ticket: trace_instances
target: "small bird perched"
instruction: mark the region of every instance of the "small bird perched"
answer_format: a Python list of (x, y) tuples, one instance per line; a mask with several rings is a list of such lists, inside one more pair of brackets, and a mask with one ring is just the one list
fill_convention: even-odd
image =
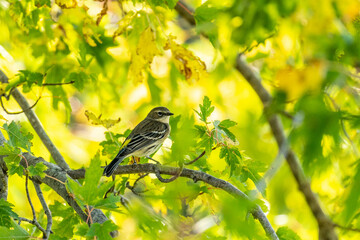
[(118, 153), (111, 163), (106, 166), (104, 170), (104, 174), (108, 177), (112, 175), (118, 164), (120, 164), (123, 160), (125, 158), (129, 156), (142, 157), (152, 158), (149, 156), (156, 152), (161, 146), (170, 133), (169, 119), (172, 114), (166, 107), (156, 107), (151, 110), (145, 119), (138, 124), (132, 131), (128, 137), (124, 141)]

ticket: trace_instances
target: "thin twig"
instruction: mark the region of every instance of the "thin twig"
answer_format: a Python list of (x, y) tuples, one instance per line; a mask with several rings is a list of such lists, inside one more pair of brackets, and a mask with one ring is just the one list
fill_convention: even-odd
[(205, 155), (206, 151), (204, 150), (200, 155), (191, 161), (189, 162), (185, 162), (184, 165), (190, 165), (194, 163), (198, 160)]
[(156, 168), (155, 173), (155, 174), (159, 181), (163, 182), (164, 183), (169, 183), (175, 181), (181, 174), (184, 168), (184, 164), (182, 164), (179, 169), (177, 173), (170, 178), (169, 179), (165, 179), (162, 177), (158, 168)]
[(44, 234), (46, 233), (46, 230), (36, 221), (32, 220), (22, 217), (15, 217), (14, 219), (19, 221), (18, 225), (19, 224), (20, 225), (22, 220), (23, 221), (30, 223), (34, 225)]
[(3, 103), (2, 98), (3, 94), (0, 98), (0, 102), (3, 109), (7, 114), (12, 115), (20, 114), (25, 112), (26, 111), (31, 109), (35, 107), (41, 98), (41, 95), (35, 102), (35, 103), (28, 108), (24, 110), (15, 112), (11, 112), (6, 109)]
[(71, 82), (59, 83), (43, 83), (42, 86), (56, 86), (63, 85), (72, 84), (76, 82), (74, 81), (69, 81)]
[[(189, 162), (184, 162), (184, 165), (190, 165), (194, 163), (198, 160), (205, 155), (206, 151), (204, 150), (199, 156)], [(216, 146), (211, 149), (214, 150), (218, 147)]]
[(28, 186), (28, 173), (26, 173), (25, 184), (27, 198), (31, 208), (33, 217), (33, 221), (37, 222), (35, 221), (37, 221), (36, 213), (30, 197)]
[(34, 186), (36, 190), (36, 192), (42, 206), (47, 217), (47, 223), (46, 232), (43, 237), (45, 240), (49, 238), (50, 236), (52, 224), (52, 215), (50, 210), (44, 198), (40, 185), (34, 181), (33, 182)]
[(141, 192), (142, 193), (146, 192), (146, 190), (144, 191), (140, 191), (142, 192), (135, 191), (135, 188), (137, 184), (139, 181), (140, 180), (144, 178), (149, 175), (149, 173), (145, 173), (147, 174), (142, 175), (139, 177), (134, 181), (133, 186), (130, 185), (128, 181), (126, 184), (126, 188), (130, 189), (134, 194), (139, 196)]
[(360, 229), (353, 228), (349, 227), (342, 226), (336, 223), (334, 223), (334, 227), (335, 227), (345, 230), (349, 231), (358, 232), (360, 233)]
[(280, 114), (292, 120), (294, 120), (295, 117), (288, 112), (284, 110), (278, 112), (280, 113)]

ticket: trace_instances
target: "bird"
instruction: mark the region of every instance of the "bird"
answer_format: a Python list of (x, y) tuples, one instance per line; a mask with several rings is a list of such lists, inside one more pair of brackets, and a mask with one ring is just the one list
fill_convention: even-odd
[(148, 114), (145, 119), (140, 122), (131, 132), (122, 144), (118, 153), (114, 159), (105, 167), (103, 174), (108, 177), (112, 175), (118, 165), (126, 158), (130, 156), (138, 157), (145, 157), (151, 160), (157, 161), (149, 157), (154, 153), (160, 148), (163, 143), (170, 133), (170, 129), (169, 120), (171, 115), (175, 115), (165, 107), (154, 107)]

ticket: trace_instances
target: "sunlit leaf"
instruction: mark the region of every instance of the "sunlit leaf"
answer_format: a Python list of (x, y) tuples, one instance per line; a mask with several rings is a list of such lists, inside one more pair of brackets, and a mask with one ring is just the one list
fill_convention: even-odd
[(97, 118), (95, 114), (87, 110), (86, 109), (85, 114), (86, 116), (91, 123), (95, 125), (101, 125), (108, 129), (115, 125), (116, 124), (120, 122), (121, 118), (115, 119), (116, 120), (110, 119), (101, 119), (101, 113)]
[(0, 226), (5, 226), (3, 227), (9, 228), (12, 226), (12, 222), (11, 217), (18, 217), (18, 215), (11, 209), (15, 206), (3, 199), (0, 199)]
[(101, 224), (97, 223), (92, 224), (86, 234), (86, 236), (91, 237), (98, 237), (98, 239), (111, 240), (112, 238), (109, 233), (117, 229), (119, 227), (110, 220), (107, 221)]
[(43, 164), (45, 163), (39, 162), (34, 166), (34, 165), (29, 166), (28, 171), (29, 169), (29, 176), (40, 176), (41, 178), (45, 177), (46, 174), (43, 172), (48, 168)]
[(191, 51), (178, 44), (174, 41), (174, 37), (171, 37), (166, 43), (164, 47), (165, 50), (171, 50), (172, 54), (172, 58), (177, 69), (181, 72), (190, 83), (193, 80), (197, 81), (206, 77), (207, 76), (206, 67), (205, 63), (198, 57), (194, 55)]
[(301, 240), (301, 239), (294, 231), (287, 227), (280, 227), (276, 232), (276, 233), (280, 240)]
[(3, 126), (3, 127), (6, 131), (8, 133), (9, 139), (9, 144), (14, 147), (20, 147), (24, 149), (29, 152), (31, 152), (31, 149), (30, 149), (32, 145), (31, 141), (33, 137), (33, 136), (30, 132), (26, 132), (26, 130), (22, 128), (21, 127), (19, 123), (15, 123), (13, 120), (9, 125), (6, 122)]

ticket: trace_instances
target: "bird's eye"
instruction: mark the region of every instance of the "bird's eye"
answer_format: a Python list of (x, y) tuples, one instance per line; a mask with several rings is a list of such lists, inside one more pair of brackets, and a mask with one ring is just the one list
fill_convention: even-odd
[(158, 112), (158, 116), (161, 117), (164, 115), (162, 112)]

